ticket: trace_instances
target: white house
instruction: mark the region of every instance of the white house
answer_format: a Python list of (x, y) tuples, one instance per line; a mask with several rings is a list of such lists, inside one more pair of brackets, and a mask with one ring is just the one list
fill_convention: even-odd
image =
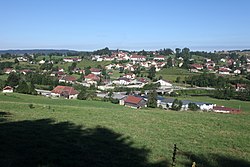
[(11, 86), (7, 86), (3, 88), (3, 93), (13, 93), (13, 88)]
[(146, 57), (144, 56), (136, 55), (132, 55), (130, 58), (131, 61), (146, 61)]
[(125, 74), (123, 77), (131, 79), (135, 79), (136, 75), (132, 73), (128, 73), (130, 74)]
[(58, 86), (51, 91), (51, 96), (56, 97), (63, 97), (69, 99), (76, 99), (79, 93), (79, 92), (74, 89), (73, 87), (65, 86)]
[(118, 85), (129, 85), (131, 81), (130, 79), (123, 77), (122, 77), (118, 79), (113, 81), (112, 83)]
[(91, 73), (97, 75), (101, 75), (101, 69), (95, 68), (90, 68)]
[(160, 88), (164, 89), (167, 88), (172, 88), (173, 85), (169, 82), (165, 80), (161, 79), (157, 81), (154, 83), (159, 83), (160, 84)]
[(41, 60), (40, 59), (39, 64), (44, 64), (45, 62), (45, 60)]
[(165, 56), (156, 56), (156, 58), (155, 56), (153, 60), (158, 61), (165, 61)]
[(223, 68), (223, 67), (219, 69), (219, 74), (224, 75), (229, 75), (230, 73), (230, 69), (227, 68)]
[(235, 71), (234, 69), (234, 74), (241, 74), (241, 70), (237, 69)]
[(114, 67), (116, 66), (112, 64), (108, 64), (110, 65), (107, 65), (104, 67), (108, 70), (110, 70)]

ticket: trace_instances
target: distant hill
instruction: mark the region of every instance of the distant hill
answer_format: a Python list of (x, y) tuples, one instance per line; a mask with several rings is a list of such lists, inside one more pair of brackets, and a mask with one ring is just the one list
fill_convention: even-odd
[(29, 54), (42, 53), (46, 54), (53, 53), (58, 53), (65, 54), (69, 52), (73, 53), (75, 52), (79, 52), (74, 50), (58, 49), (60, 50), (54, 49), (35, 49), (33, 50), (0, 50), (0, 54), (10, 53), (11, 54), (25, 54), (25, 53)]

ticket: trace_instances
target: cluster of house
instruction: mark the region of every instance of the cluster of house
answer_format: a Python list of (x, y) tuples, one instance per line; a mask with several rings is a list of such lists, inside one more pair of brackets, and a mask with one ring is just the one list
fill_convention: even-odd
[[(221, 75), (238, 75), (242, 73), (242, 70), (245, 70), (246, 72), (250, 72), (250, 59), (247, 59), (247, 63), (244, 67), (238, 60), (238, 62), (234, 60), (229, 58), (227, 59), (222, 58), (220, 61), (226, 65), (222, 66), (218, 67), (220, 68), (216, 68), (216, 64), (212, 60), (207, 58), (207, 59), (204, 60), (207, 61), (203, 64), (192, 64), (190, 67), (190, 71), (193, 72), (199, 72), (205, 69), (212, 73), (217, 73)], [(233, 66), (233, 70), (232, 68)]]
[[(147, 107), (147, 103), (148, 97), (147, 95), (143, 95), (145, 96), (135, 94), (131, 95), (127, 95), (126, 92), (114, 92), (111, 97), (115, 99), (119, 100), (119, 104), (122, 105), (133, 108), (137, 109)], [(72, 87), (68, 86), (56, 86), (52, 91), (35, 89), (39, 95), (47, 96), (48, 97), (57, 98), (76, 99), (79, 93), (79, 92)], [(238, 113), (241, 111), (238, 109), (230, 108), (222, 106), (216, 106), (216, 104), (209, 103), (203, 102), (195, 102), (187, 100), (181, 100), (182, 103), (181, 110), (185, 111), (189, 109), (189, 103), (193, 103), (198, 106), (200, 110), (205, 111), (212, 111), (220, 113)], [(161, 96), (157, 96), (157, 107), (160, 107), (164, 109), (171, 109), (172, 106), (175, 99), (171, 98), (165, 98)], [(13, 93), (13, 88), (9, 86), (5, 86), (7, 87), (3, 88), (3, 93)], [(109, 98), (109, 94), (107, 93), (97, 93), (97, 96), (101, 98)]]
[[(147, 107), (147, 105), (148, 97), (134, 94), (135, 95), (126, 95), (126, 92), (115, 92), (117, 93), (113, 93), (112, 98), (115, 99), (119, 100), (119, 104), (122, 105), (132, 108), (133, 108), (137, 109)], [(203, 102), (196, 102), (188, 100), (181, 100), (182, 104), (181, 109), (182, 111), (186, 111), (189, 110), (189, 104), (192, 103), (199, 107), (200, 110), (205, 111), (212, 111), (220, 113), (238, 113), (242, 112), (238, 109), (230, 108), (222, 106), (218, 106), (215, 104)], [(174, 101), (176, 99), (170, 98), (165, 98), (161, 96), (158, 96), (157, 99), (157, 107), (160, 107), (164, 109), (171, 109)], [(96, 95), (101, 98), (108, 98), (110, 94), (106, 93), (100, 93)]]

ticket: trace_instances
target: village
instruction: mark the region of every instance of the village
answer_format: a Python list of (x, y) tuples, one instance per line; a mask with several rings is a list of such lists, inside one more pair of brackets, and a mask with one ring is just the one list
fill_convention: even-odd
[[(162, 76), (156, 77), (157, 73), (166, 68), (177, 68), (181, 69), (188, 62), (187, 69), (191, 75), (195, 75), (205, 72), (211, 74), (215, 74), (219, 76), (238, 76), (244, 74), (249, 74), (250, 70), (250, 58), (246, 56), (244, 62), (242, 56), (234, 59), (231, 55), (223, 53), (217, 64), (210, 58), (202, 57), (191, 58), (189, 49), (185, 48), (181, 50), (176, 50), (175, 54), (171, 49), (166, 57), (163, 52), (147, 52), (143, 51), (143, 53), (137, 52), (132, 53), (124, 51), (113, 51), (108, 54), (92, 55), (87, 59), (94, 63), (105, 63), (102, 65), (83, 67), (77, 65), (88, 60), (78, 56), (62, 57), (61, 62), (65, 67), (68, 63), (68, 69), (57, 66), (53, 68), (55, 64), (54, 60), (44, 58), (38, 61), (34, 60), (34, 55), (17, 56), (15, 59), (16, 63), (37, 64), (40, 68), (39, 72), (28, 68), (24, 69), (17, 69), (13, 67), (7, 67), (3, 68), (4, 75), (9, 75), (15, 73), (25, 76), (32, 74), (38, 73), (54, 79), (56, 83), (50, 90), (36, 88), (36, 94), (53, 98), (57, 98), (61, 97), (69, 99), (77, 99), (80, 91), (75, 89), (75, 85), (80, 85), (89, 89), (91, 86), (95, 91), (93, 96), (101, 98), (113, 98), (118, 104), (128, 106), (132, 108), (142, 108), (147, 107), (148, 101), (153, 91), (158, 95), (154, 95), (154, 107), (159, 107), (163, 109), (171, 109), (176, 105), (182, 105), (177, 110), (189, 110), (190, 103), (198, 109), (195, 110), (220, 112), (225, 113), (239, 113), (240, 109), (231, 108), (224, 106), (220, 106), (206, 102), (201, 102), (186, 100), (179, 100), (173, 97), (166, 97), (177, 93), (174, 92), (181, 90), (197, 90), (214, 91), (216, 87), (200, 86), (195, 85), (191, 87), (185, 81), (179, 82), (165, 80)], [(234, 86), (236, 92), (245, 91), (248, 84), (236, 83)], [(18, 84), (14, 85), (8, 85), (8, 81), (3, 89), (3, 93), (13, 92), (14, 88), (18, 87)], [(55, 63), (59, 65), (60, 61)], [(187, 61), (187, 55), (189, 59)], [(116, 72), (116, 78), (114, 75)], [(43, 66), (46, 68), (41, 68)]]

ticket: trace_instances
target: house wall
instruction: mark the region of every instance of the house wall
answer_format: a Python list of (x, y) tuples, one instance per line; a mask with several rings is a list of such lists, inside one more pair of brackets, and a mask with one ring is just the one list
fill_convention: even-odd
[(11, 90), (3, 90), (3, 93), (13, 93), (13, 89), (9, 89)]
[(69, 95), (69, 99), (76, 99), (78, 95), (78, 94), (74, 95)]

